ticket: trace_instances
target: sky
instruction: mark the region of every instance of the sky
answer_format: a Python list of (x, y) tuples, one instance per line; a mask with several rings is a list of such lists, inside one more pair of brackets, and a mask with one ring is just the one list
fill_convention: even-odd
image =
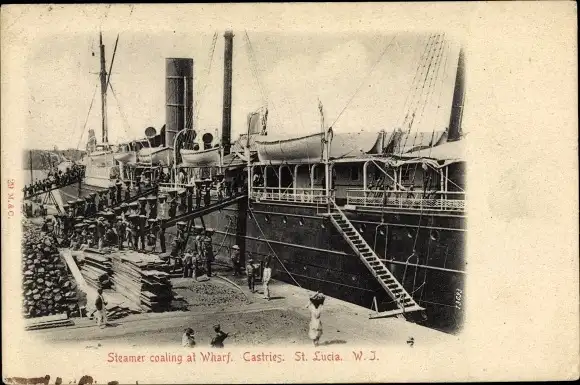
[[(151, 125), (159, 130), (165, 121), (165, 59), (169, 57), (188, 57), (194, 59), (194, 95), (200, 106), (195, 125), (199, 133), (210, 132), (219, 137), (222, 110), (224, 30), (188, 31), (124, 31), (103, 23), (71, 33), (46, 33), (29, 42), (26, 72), (28, 103), (27, 127), (29, 148), (85, 148), (88, 129), (94, 129), (99, 140), (101, 136), (99, 84), (99, 59), (98, 36), (100, 27), (103, 32), (107, 62), (110, 66), (116, 35), (120, 35), (111, 77), (116, 98), (109, 91), (108, 100), (109, 142), (116, 142), (143, 137), (145, 128)], [(233, 138), (246, 131), (246, 115), (263, 105), (269, 106), (268, 135), (274, 138), (309, 134), (320, 131), (319, 98), (323, 105), (326, 125), (332, 125), (335, 132), (349, 132), (391, 130), (401, 125), (404, 108), (428, 35), (424, 33), (391, 33), (387, 32), (359, 33), (268, 32), (234, 29), (232, 131)], [(433, 95), (426, 104), (422, 120), (415, 122), (413, 130), (428, 131), (445, 129), (448, 124), (457, 60), (458, 44), (447, 38), (438, 76), (433, 83)], [(210, 49), (214, 31), (218, 36), (210, 68)], [(249, 61), (250, 51), (254, 56), (257, 69)]]

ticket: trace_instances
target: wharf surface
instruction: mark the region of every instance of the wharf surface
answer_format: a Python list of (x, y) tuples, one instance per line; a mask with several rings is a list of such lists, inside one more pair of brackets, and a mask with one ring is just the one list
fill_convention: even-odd
[[(217, 303), (210, 306), (194, 306), (185, 311), (135, 314), (110, 322), (110, 326), (102, 329), (97, 326), (95, 321), (87, 318), (75, 318), (73, 326), (35, 331), (33, 335), (47, 342), (54, 343), (78, 344), (85, 348), (152, 346), (180, 346), (182, 333), (188, 327), (194, 328), (197, 347), (208, 347), (213, 334), (213, 325), (220, 324), (225, 332), (231, 334), (225, 342), (226, 347), (277, 345), (292, 346), (313, 346), (308, 337), (309, 311), (306, 307), (310, 292), (299, 287), (275, 280), (270, 286), (271, 300), (262, 299), (262, 286), (256, 285), (256, 293), (250, 293), (244, 278), (234, 277), (229, 274), (219, 273), (237, 283), (250, 300), (234, 305)], [(371, 310), (327, 296), (322, 315), (323, 333), (320, 342), (321, 346), (332, 345), (375, 346), (383, 344), (408, 346), (407, 341), (412, 337), (415, 344), (430, 344), (453, 341), (459, 337), (431, 329), (396, 318), (370, 319)], [(189, 278), (174, 278), (174, 288), (187, 289), (188, 285), (204, 284)], [(223, 285), (233, 288), (232, 284), (217, 277), (211, 277), (212, 284)]]

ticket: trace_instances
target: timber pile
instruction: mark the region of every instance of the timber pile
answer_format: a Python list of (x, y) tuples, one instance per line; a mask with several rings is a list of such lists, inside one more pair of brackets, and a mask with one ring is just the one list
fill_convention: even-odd
[(163, 260), (156, 256), (148, 254), (143, 254), (131, 251), (124, 252), (115, 254), (112, 259), (112, 264), (113, 274), (112, 279), (116, 291), (127, 298), (141, 309), (148, 312), (152, 311), (157, 312), (170, 310), (172, 298), (172, 286), (168, 274), (161, 270), (165, 269)]
[(78, 307), (76, 285), (70, 277), (66, 266), (62, 260), (53, 237), (46, 234), (39, 229), (31, 226), (24, 226), (24, 235), (22, 241), (22, 254), (23, 290), (24, 295), (23, 304), (23, 311), (25, 318), (32, 318), (60, 314), (64, 313), (68, 316), (78, 315)]
[(110, 279), (112, 275), (112, 264), (110, 255), (94, 249), (84, 249), (83, 258), (81, 268), (81, 272), (87, 283), (92, 287), (96, 289), (101, 288), (105, 289), (110, 288), (112, 283)]
[(73, 320), (69, 319), (66, 313), (48, 316), (39, 317), (26, 320), (25, 330), (39, 330), (49, 328), (74, 325)]

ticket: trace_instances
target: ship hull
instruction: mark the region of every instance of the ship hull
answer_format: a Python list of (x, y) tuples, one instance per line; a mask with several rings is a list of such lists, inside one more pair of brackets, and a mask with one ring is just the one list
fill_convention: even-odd
[[(372, 309), (375, 302), (379, 311), (393, 310), (395, 306), (392, 300), (328, 219), (320, 215), (324, 208), (310, 207), (299, 204), (281, 204), (265, 202), (253, 202), (248, 212), (241, 203), (203, 217), (205, 225), (217, 229), (213, 239), (215, 250), (227, 259), (234, 244), (245, 246), (246, 254), (251, 253), (255, 260), (262, 260), (266, 255), (275, 253), (273, 260), (273, 276), (277, 279), (314, 291), (319, 290), (333, 297)], [(346, 214), (379, 257), (387, 260), (386, 265), (405, 288), (425, 310), (407, 315), (407, 320), (448, 333), (459, 332), (463, 321), (464, 265), (465, 217), (461, 215), (430, 215), (415, 213), (386, 212), (382, 215), (376, 212), (355, 211)], [(408, 260), (414, 249), (418, 256)], [(168, 234), (170, 241), (174, 235)], [(300, 231), (287, 231), (293, 228)], [(384, 221), (381, 225), (381, 215)]]

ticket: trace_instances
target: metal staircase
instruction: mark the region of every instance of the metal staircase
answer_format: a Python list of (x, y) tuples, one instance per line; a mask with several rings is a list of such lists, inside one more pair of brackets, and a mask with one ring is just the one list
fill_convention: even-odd
[(420, 310), (424, 310), (424, 308), (418, 305), (412, 297), (397, 280), (391, 272), (387, 268), (338, 206), (333, 199), (331, 204), (329, 216), (333, 224), (356, 253), (365, 265), (397, 305), (398, 309), (379, 313), (371, 318), (393, 316)]

